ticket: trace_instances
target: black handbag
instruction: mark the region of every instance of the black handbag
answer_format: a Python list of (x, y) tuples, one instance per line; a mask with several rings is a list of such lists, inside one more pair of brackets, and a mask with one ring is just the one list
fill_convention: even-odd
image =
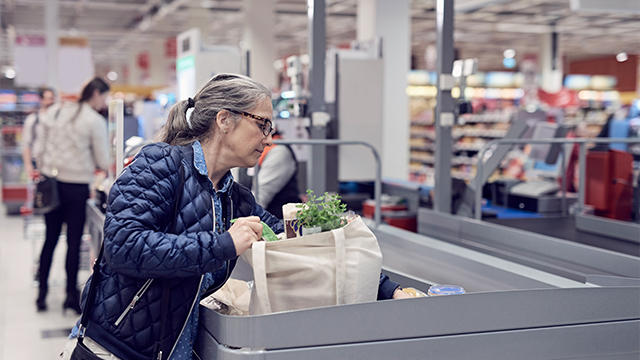
[(77, 344), (71, 355), (70, 360), (103, 360), (95, 354), (88, 348), (86, 346), (83, 342), (83, 338), (78, 338)]
[(33, 207), (33, 212), (36, 214), (45, 214), (54, 210), (60, 206), (60, 199), (58, 189), (58, 184), (56, 178), (52, 177), (48, 177), (44, 175), (40, 175), (36, 182), (35, 187)]
[[(104, 247), (103, 241), (100, 252), (93, 266), (93, 276), (85, 304), (83, 308), (78, 334), (77, 344), (71, 355), (70, 360), (102, 360), (94, 353), (83, 343), (84, 335), (89, 319), (90, 313), (94, 305), (97, 285), (101, 281), (100, 263), (103, 255)], [(168, 281), (161, 280), (162, 284), (161, 313), (161, 332), (155, 346), (153, 359), (163, 360), (169, 357), (170, 353), (163, 353), (162, 343), (165, 334), (166, 320), (168, 312), (168, 304), (170, 289)], [(177, 193), (174, 205), (173, 220), (168, 231), (175, 233), (176, 222), (181, 195), (184, 184), (184, 170), (181, 165), (180, 172), (180, 186), (176, 189)]]

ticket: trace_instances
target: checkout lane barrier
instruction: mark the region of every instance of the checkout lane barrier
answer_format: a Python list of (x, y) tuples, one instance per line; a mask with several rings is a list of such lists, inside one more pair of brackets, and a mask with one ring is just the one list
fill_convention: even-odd
[(308, 140), (273, 140), (274, 144), (293, 145), (307, 145), (316, 146), (339, 145), (359, 145), (367, 147), (372, 151), (376, 165), (376, 173), (374, 185), (374, 193), (375, 207), (374, 222), (376, 228), (381, 224), (381, 205), (380, 201), (382, 189), (381, 176), (381, 162), (379, 154), (373, 145), (363, 141), (351, 141), (335, 139), (310, 139)]
[[(474, 213), (475, 219), (482, 220), (481, 206), (482, 198), (482, 192), (481, 190), (484, 185), (483, 176), (477, 176), (483, 174), (484, 164), (483, 160), (485, 153), (495, 146), (500, 145), (541, 144), (559, 144), (563, 145), (570, 144), (579, 144), (579, 167), (578, 210), (581, 211), (585, 208), (585, 192), (586, 180), (584, 175), (586, 171), (586, 144), (597, 143), (640, 143), (640, 139), (630, 138), (625, 139), (617, 138), (595, 138), (597, 139), (584, 138), (562, 139), (555, 138), (553, 139), (501, 139), (493, 140), (485, 144), (480, 150), (478, 154), (478, 158), (475, 181), (476, 191), (475, 190)], [(564, 150), (564, 146), (561, 146), (560, 154), (562, 171), (563, 172), (562, 191), (563, 196), (562, 205), (563, 212), (566, 212), (566, 175)]]

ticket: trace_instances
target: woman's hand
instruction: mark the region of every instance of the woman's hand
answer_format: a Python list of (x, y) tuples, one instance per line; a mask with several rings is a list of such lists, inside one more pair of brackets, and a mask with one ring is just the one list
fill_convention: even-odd
[(404, 292), (399, 286), (394, 292), (392, 296), (393, 299), (400, 299), (413, 298), (413, 296), (412, 295), (405, 292)]
[(251, 216), (249, 217), (244, 217), (236, 219), (235, 221), (228, 231), (231, 236), (235, 246), (236, 251), (236, 255), (240, 255), (249, 248), (251, 247), (252, 243), (261, 239), (262, 235), (263, 226), (260, 221), (260, 218), (256, 216)]

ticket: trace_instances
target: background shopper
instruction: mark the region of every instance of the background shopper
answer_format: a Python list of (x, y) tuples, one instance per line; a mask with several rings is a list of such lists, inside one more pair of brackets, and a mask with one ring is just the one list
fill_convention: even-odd
[(38, 136), (40, 132), (41, 121), (46, 117), (46, 111), (55, 103), (55, 94), (53, 90), (49, 88), (43, 88), (38, 91), (40, 105), (39, 110), (27, 116), (24, 122), (22, 136), (22, 143), (23, 147), (22, 154), (26, 173), (28, 177), (33, 178), (38, 175), (35, 171), (35, 155), (36, 143), (39, 138)]
[(65, 269), (67, 277), (66, 296), (62, 310), (71, 309), (80, 314), (79, 297), (77, 282), (80, 244), (86, 217), (86, 201), (89, 196), (89, 186), (97, 169), (106, 171), (108, 167), (107, 126), (106, 119), (97, 113), (106, 107), (106, 99), (109, 89), (108, 83), (99, 78), (94, 78), (83, 89), (77, 103), (70, 103), (51, 107), (42, 123), (42, 140), (37, 158), (39, 171), (44, 175), (56, 178), (61, 203), (58, 208), (44, 215), (46, 227), (45, 242), (40, 256), (39, 277), (39, 294), (36, 303), (38, 311), (47, 310), (46, 299), (48, 288), (48, 280), (53, 254), (60, 235), (63, 223), (66, 223), (67, 252)]

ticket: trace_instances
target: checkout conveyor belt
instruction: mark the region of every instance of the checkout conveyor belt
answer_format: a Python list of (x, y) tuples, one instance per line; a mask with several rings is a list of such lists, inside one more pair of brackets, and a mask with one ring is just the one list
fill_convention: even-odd
[(587, 232), (581, 231), (576, 228), (576, 221), (574, 216), (568, 216), (564, 217), (531, 218), (523, 219), (503, 219), (495, 218), (483, 219), (487, 222), (527, 231), (535, 232), (540, 234), (599, 248), (633, 256), (640, 257), (640, 243), (627, 241), (612, 237), (594, 234)]
[[(200, 359), (387, 359), (410, 358), (455, 360), (472, 358), (485, 359), (639, 359), (640, 352), (640, 281), (616, 276), (599, 278), (601, 282), (616, 285), (608, 286), (582, 282), (430, 237), (382, 225), (374, 230), (383, 253), (383, 271), (403, 285), (425, 290), (431, 284), (451, 284), (463, 286), (468, 293), (461, 295), (383, 301), (327, 307), (255, 316), (227, 316), (201, 306), (201, 320), (195, 350)], [(640, 260), (636, 259), (636, 265), (640, 270)]]
[(421, 208), (418, 212), (418, 233), (428, 236), (499, 258), (507, 260), (563, 277), (584, 283), (592, 276), (603, 276), (627, 278), (640, 278), (640, 257), (577, 242), (562, 239), (489, 222), (436, 212), (432, 210)]

